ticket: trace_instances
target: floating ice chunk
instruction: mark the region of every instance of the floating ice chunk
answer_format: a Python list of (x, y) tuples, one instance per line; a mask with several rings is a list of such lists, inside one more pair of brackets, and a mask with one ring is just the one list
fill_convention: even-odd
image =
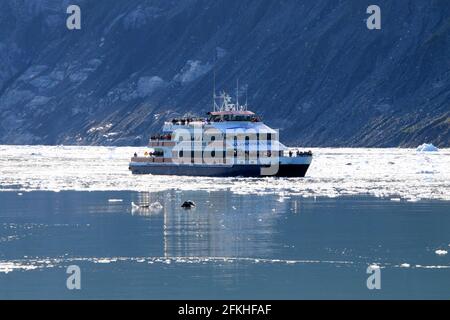
[(405, 268), (409, 268), (410, 266), (410, 264), (406, 263), (402, 263), (400, 266), (400, 267)]
[(108, 199), (108, 202), (112, 203), (123, 202), (123, 199)]
[(163, 208), (163, 206), (160, 202), (156, 201), (156, 202), (149, 204), (148, 203), (136, 204), (133, 202), (131, 202), (132, 210), (132, 212), (136, 213), (140, 215), (147, 215), (160, 212)]
[(111, 261), (107, 259), (98, 259), (100, 260), (96, 260), (95, 263), (99, 263), (104, 264), (111, 263)]
[(28, 265), (19, 263), (9, 262), (0, 262), (0, 273), (4, 273), (6, 274), (15, 270), (25, 270), (25, 271), (37, 269), (37, 266), (33, 265)]
[(421, 152), (436, 152), (440, 150), (432, 144), (427, 144), (425, 143), (417, 147), (416, 151)]
[(113, 262), (117, 262), (118, 259), (114, 258), (101, 258), (97, 259), (94, 259), (93, 261), (94, 263), (103, 264), (108, 264)]
[(151, 204), (150, 203), (149, 209), (152, 211), (159, 211), (163, 209), (163, 205), (159, 202), (157, 201), (155, 202)]
[(392, 198), (389, 200), (394, 201), (398, 202), (402, 200), (399, 198)]
[(443, 255), (445, 255), (449, 252), (446, 250), (439, 250), (441, 249), (437, 250), (436, 249), (435, 254), (442, 256)]

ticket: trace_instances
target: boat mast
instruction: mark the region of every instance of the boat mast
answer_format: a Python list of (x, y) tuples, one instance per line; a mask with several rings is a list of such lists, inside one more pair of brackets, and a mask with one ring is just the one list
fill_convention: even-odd
[(215, 66), (214, 64), (213, 77), (213, 110), (215, 113), (216, 109), (216, 103), (215, 98), (216, 100), (216, 93), (215, 95), (216, 89), (216, 75)]
[(248, 107), (248, 83), (246, 86), (246, 96), (245, 107), (245, 111), (247, 111)]
[(239, 110), (240, 109), (239, 102), (239, 78), (237, 78), (236, 93), (236, 110)]

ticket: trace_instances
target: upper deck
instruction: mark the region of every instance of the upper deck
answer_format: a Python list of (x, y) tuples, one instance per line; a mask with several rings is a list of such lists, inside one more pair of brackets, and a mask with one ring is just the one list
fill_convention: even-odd
[(210, 112), (208, 113), (210, 122), (224, 122), (228, 121), (239, 122), (261, 122), (260, 118), (254, 113), (250, 111), (244, 110), (232, 110), (230, 111), (222, 111)]
[(240, 106), (238, 102), (235, 104), (231, 103), (231, 97), (224, 92), (219, 96), (214, 96), (216, 100), (218, 97), (223, 102), (219, 105), (214, 101), (214, 111), (208, 112), (206, 118), (192, 117), (188, 117), (176, 118), (166, 122), (163, 127), (163, 133), (171, 133), (178, 129), (184, 129), (203, 128), (201, 129), (216, 128), (222, 131), (229, 129), (254, 129), (259, 132), (274, 133), (276, 131), (263, 124), (261, 118), (252, 111), (247, 110), (247, 105)]

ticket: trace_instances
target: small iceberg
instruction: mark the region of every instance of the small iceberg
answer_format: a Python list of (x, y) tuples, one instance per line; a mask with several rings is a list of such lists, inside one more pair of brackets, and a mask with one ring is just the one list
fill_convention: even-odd
[(132, 211), (146, 211), (153, 212), (153, 213), (161, 211), (163, 209), (163, 205), (160, 202), (156, 201), (156, 202), (149, 204), (148, 203), (136, 204), (133, 201), (132, 203), (131, 201)]
[(435, 254), (442, 256), (447, 254), (448, 252), (445, 250), (437, 250), (436, 249)]
[(410, 264), (408, 263), (402, 263), (400, 266), (400, 267), (405, 268), (409, 268), (410, 266)]
[(151, 211), (161, 211), (163, 209), (163, 205), (159, 202), (157, 201), (153, 203), (149, 205), (149, 207)]
[(417, 147), (416, 151), (419, 152), (437, 152), (440, 150), (432, 144), (429, 144), (425, 143)]

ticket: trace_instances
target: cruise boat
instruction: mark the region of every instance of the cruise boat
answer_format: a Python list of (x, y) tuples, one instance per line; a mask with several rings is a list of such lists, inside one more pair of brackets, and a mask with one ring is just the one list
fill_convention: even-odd
[[(290, 177), (304, 177), (312, 161), (312, 153), (288, 148), (279, 141), (277, 131), (264, 124), (259, 116), (248, 110), (247, 104), (240, 106), (238, 100), (234, 105), (229, 95), (224, 92), (220, 95), (214, 97), (213, 111), (208, 113), (206, 118), (184, 117), (165, 122), (161, 133), (151, 136), (149, 143), (149, 150), (142, 155), (135, 154), (130, 163), (129, 168), (133, 174), (228, 177), (256, 177), (267, 176)], [(216, 104), (219, 98), (221, 103)]]

